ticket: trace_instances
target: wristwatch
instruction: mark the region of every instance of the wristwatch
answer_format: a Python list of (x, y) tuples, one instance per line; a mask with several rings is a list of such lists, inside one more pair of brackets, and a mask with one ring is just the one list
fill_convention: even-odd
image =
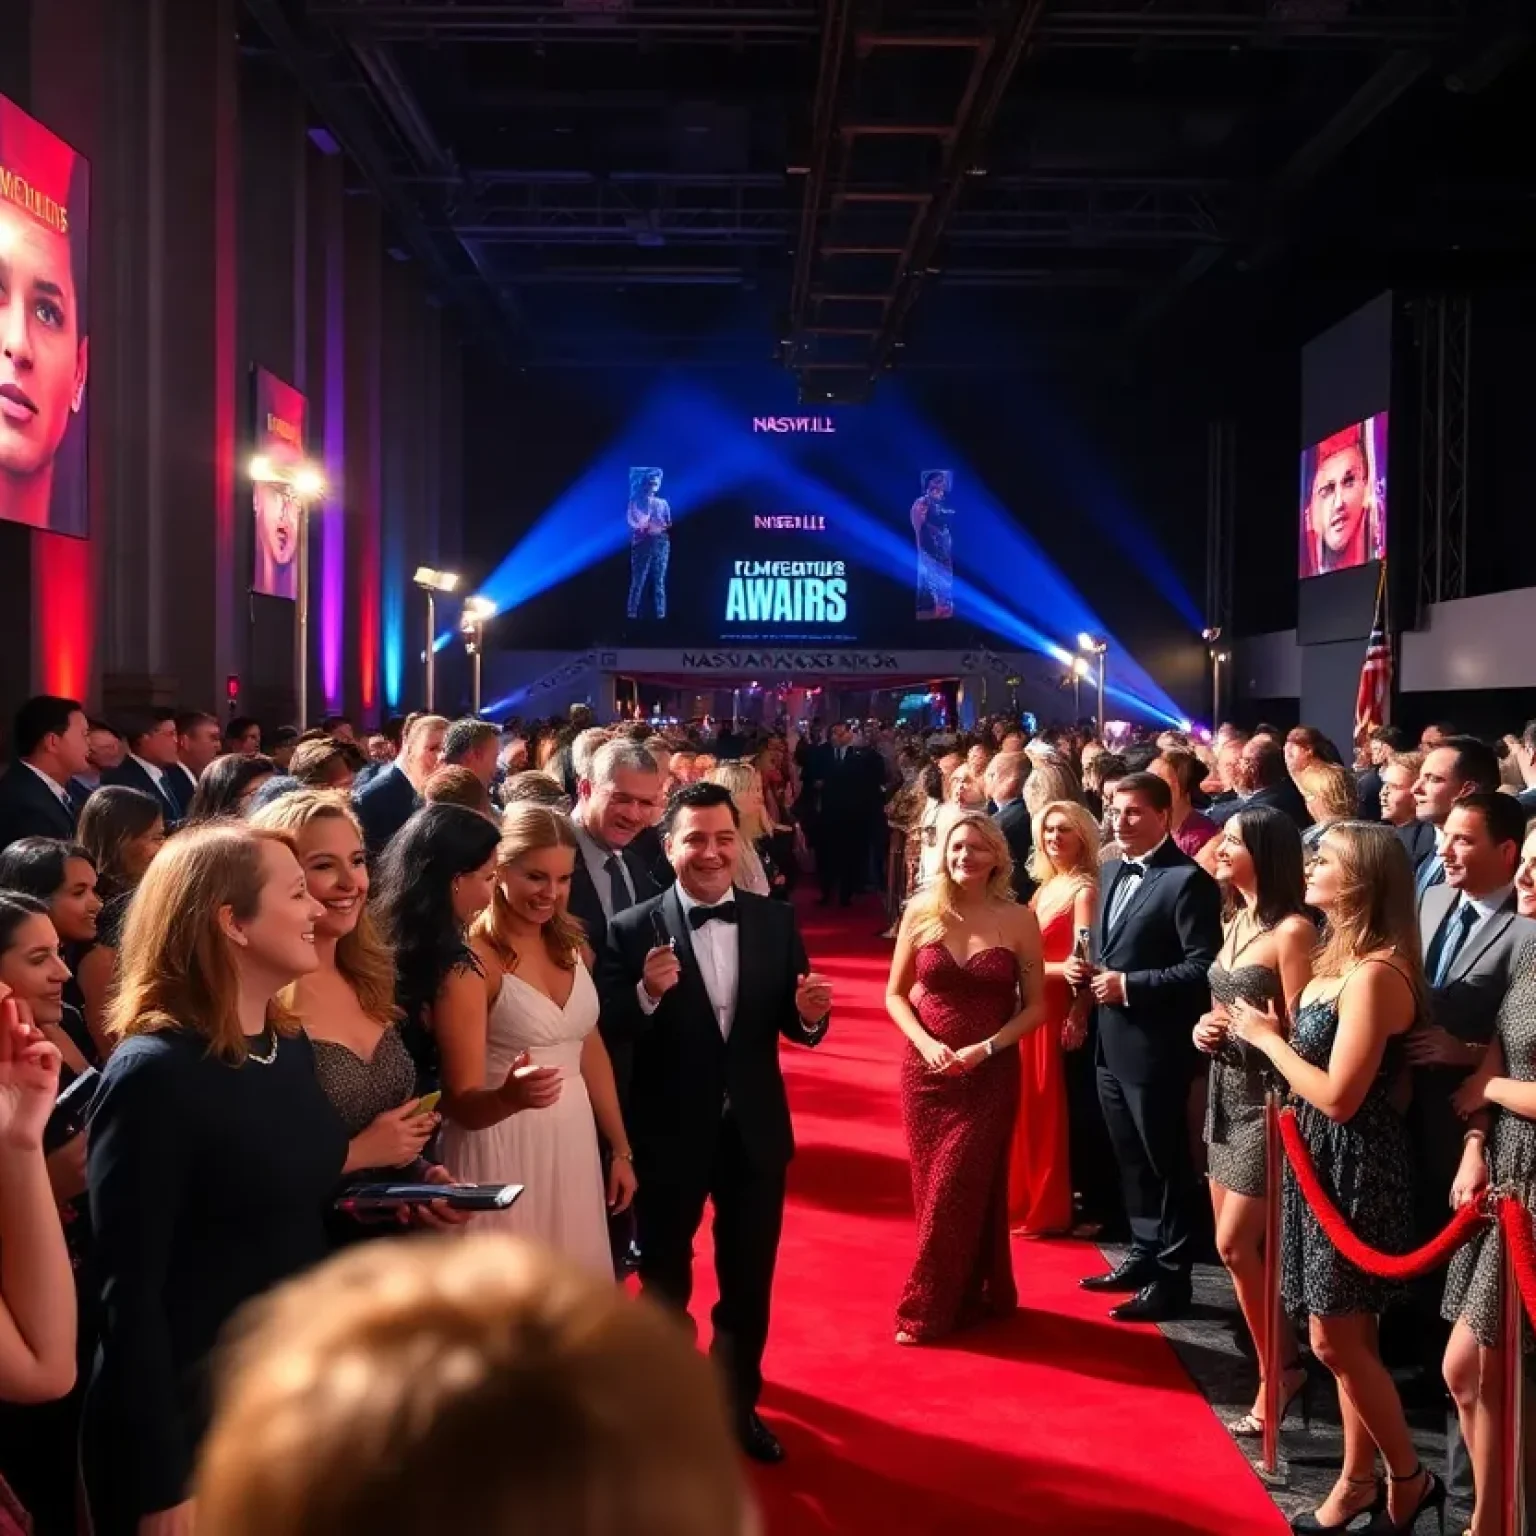
[(984, 1049), (986, 1057), (990, 1058), (994, 1056), (997, 1048), (996, 1046), (995, 1037), (989, 1037), (984, 1043)]

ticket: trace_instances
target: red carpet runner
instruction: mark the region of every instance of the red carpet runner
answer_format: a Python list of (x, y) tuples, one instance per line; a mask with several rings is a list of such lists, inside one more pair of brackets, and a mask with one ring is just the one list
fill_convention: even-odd
[[(820, 1049), (784, 1053), (798, 1142), (779, 1266), (763, 1413), (788, 1450), (787, 1463), (756, 1476), (769, 1536), (915, 1536), (1035, 1532), (1164, 1536), (1180, 1533), (1262, 1536), (1288, 1527), (1156, 1329), (1109, 1323), (1104, 1302), (1077, 1289), (1078, 1277), (1104, 1267), (1095, 1247), (1079, 1243), (1014, 1242), (1022, 1308), (1016, 1316), (935, 1347), (905, 1350), (893, 1344), (893, 1307), (911, 1255), (910, 1195), (896, 1088), (898, 1036), (882, 1008), (889, 946), (871, 938), (873, 902), (832, 920), (813, 906), (802, 911), (812, 963), (833, 976), (838, 994), (832, 1035)], [(700, 1263), (700, 1317), (713, 1299), (712, 1273)]]

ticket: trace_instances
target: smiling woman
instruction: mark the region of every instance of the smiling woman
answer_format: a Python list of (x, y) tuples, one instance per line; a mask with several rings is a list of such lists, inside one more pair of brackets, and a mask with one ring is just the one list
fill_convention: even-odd
[(0, 518), (83, 538), (88, 530), (83, 407), (89, 354), (86, 314), (87, 166), (68, 146), (9, 102), (0, 98)]

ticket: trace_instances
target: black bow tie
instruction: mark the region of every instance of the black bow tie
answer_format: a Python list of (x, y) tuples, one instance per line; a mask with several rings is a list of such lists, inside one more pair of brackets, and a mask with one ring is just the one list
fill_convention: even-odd
[(737, 907), (735, 901), (726, 901), (714, 906), (694, 906), (689, 911), (688, 918), (691, 929), (698, 930), (711, 921), (716, 919), (732, 924), (737, 923)]

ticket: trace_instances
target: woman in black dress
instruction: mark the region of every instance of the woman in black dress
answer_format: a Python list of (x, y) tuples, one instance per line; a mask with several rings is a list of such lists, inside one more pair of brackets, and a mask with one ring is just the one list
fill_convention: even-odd
[[(1311, 977), (1316, 930), (1305, 911), (1301, 838), (1291, 819), (1270, 807), (1258, 806), (1230, 818), (1220, 834), (1214, 864), (1227, 901), (1223, 946), (1209, 974), (1212, 1006), (1195, 1027), (1194, 1044), (1211, 1058), (1204, 1139), (1218, 1253), (1232, 1278), (1235, 1294), (1261, 1363), (1266, 1360), (1263, 1245), (1267, 1222), (1264, 1094), (1271, 1079), (1261, 1055), (1229, 1037), (1230, 1008), (1240, 997), (1261, 1006), (1273, 1000), (1282, 1019), (1289, 1020), (1296, 1000)], [(1278, 1357), (1287, 1363), (1280, 1393), (1281, 1417), (1307, 1382), (1294, 1335), (1288, 1325)], [(1254, 1408), (1227, 1428), (1238, 1436), (1262, 1435), (1265, 1386), (1261, 1376)]]
[(85, 1407), (83, 1457), (95, 1536), (183, 1536), (195, 1526), (187, 1482), (208, 1415), (208, 1358), (223, 1325), (248, 1299), (326, 1257), (326, 1217), (347, 1153), (347, 1133), (319, 1085), (312, 1047), (278, 994), (318, 966), (314, 929), (321, 912), (287, 838), (230, 824), (181, 832), (145, 874), (123, 930), (120, 979), (107, 1024), (118, 1046), (105, 1069), (91, 1124), (88, 1170), (91, 1213), (103, 1303), (102, 1342)]
[(112, 1048), (105, 1032), (107, 997), (116, 976), (120, 930), (135, 889), (166, 840), (162, 808), (155, 797), (127, 786), (112, 785), (94, 791), (81, 813), (77, 834), (97, 870), (97, 892), (103, 904), (97, 919), (95, 943), (79, 957), (77, 967), (86, 1024), (103, 1060)]
[[(1323, 1184), (1352, 1230), (1368, 1245), (1386, 1252), (1407, 1252), (1412, 1238), (1411, 1155), (1403, 1117), (1391, 1094), (1404, 1065), (1403, 1039), (1420, 1015), (1425, 997), (1412, 872), (1395, 830), (1382, 824), (1340, 823), (1327, 830), (1308, 873), (1306, 900), (1325, 915), (1326, 927), (1312, 977), (1296, 1005), (1288, 1042), (1278, 1008), (1237, 999), (1230, 1007), (1230, 1033), (1266, 1058), (1290, 1086), (1297, 1126)], [(1396, 1288), (1365, 1273), (1337, 1253), (1288, 1170), (1283, 1190), (1283, 1292), (1289, 1311), (1308, 1314), (1313, 1352), (1338, 1380), (1345, 1455), (1340, 1479), (1318, 1510), (1292, 1524), (1297, 1531), (1341, 1530), (1368, 1508), (1386, 1512), (1382, 1530), (1408, 1532), (1424, 1508), (1444, 1506), (1445, 1486), (1418, 1461), (1395, 1384), (1380, 1358), (1378, 1319)], [(1389, 1473), (1384, 1493), (1375, 1475), (1378, 1449)]]

